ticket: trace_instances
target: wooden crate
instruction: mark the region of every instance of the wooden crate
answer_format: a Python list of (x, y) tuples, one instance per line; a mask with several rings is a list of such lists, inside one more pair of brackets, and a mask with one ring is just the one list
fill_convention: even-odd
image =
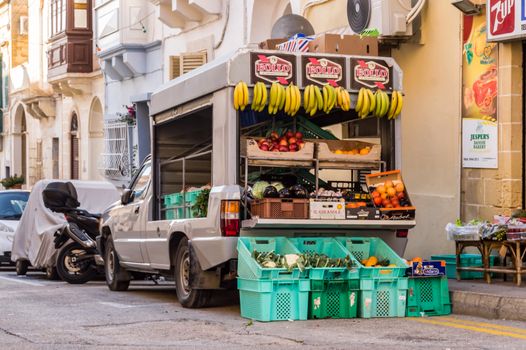
[[(316, 152), (317, 158), (320, 162), (320, 166), (329, 165), (335, 165), (335, 163), (369, 164), (373, 167), (378, 168), (378, 165), (381, 159), (381, 145), (357, 140), (317, 140), (317, 150)], [(367, 155), (336, 154), (334, 152), (338, 150), (349, 151), (353, 149), (359, 150), (366, 147), (370, 147), (371, 149)], [(348, 167), (350, 165), (346, 164), (344, 166)]]
[(416, 208), (412, 204), (412, 203), (408, 194), (407, 188), (402, 178), (400, 170), (394, 170), (390, 171), (370, 174), (366, 176), (366, 183), (368, 188), (372, 187), (376, 187), (385, 183), (386, 181), (391, 180), (394, 184), (399, 183), (404, 184), (404, 189), (405, 197), (409, 203), (409, 207), (395, 208), (379, 208), (383, 219), (396, 219), (400, 220), (407, 219), (414, 219), (415, 217)]
[(258, 216), (259, 218), (280, 219), (307, 219), (309, 216), (309, 199), (278, 198), (266, 198), (264, 199), (251, 201), (251, 212), (253, 217)]
[(310, 166), (313, 164), (314, 152), (314, 143), (310, 141), (305, 141), (304, 147), (300, 150), (296, 152), (278, 152), (264, 151), (259, 148), (258, 142), (262, 137), (248, 138), (243, 137), (241, 141), (241, 155), (249, 158), (252, 165), (267, 165), (270, 163), (277, 166), (297, 165)]

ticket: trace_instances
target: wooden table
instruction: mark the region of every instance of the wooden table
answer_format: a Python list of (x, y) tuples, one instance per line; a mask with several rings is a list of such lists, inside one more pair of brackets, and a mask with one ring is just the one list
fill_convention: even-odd
[[(526, 270), (522, 266), (526, 256), (526, 240), (508, 240), (502, 241), (480, 240), (473, 241), (456, 241), (456, 270), (457, 280), (461, 280), (460, 275), (461, 271), (479, 271), (484, 273), (484, 278), (487, 283), (491, 283), (491, 272), (514, 275), (514, 280), (519, 287), (522, 281), (522, 274), (526, 274)], [(460, 255), (467, 247), (474, 247), (481, 253), (483, 266), (460, 266)], [(506, 249), (506, 254), (502, 266), (490, 266), (490, 256), (492, 251)], [(505, 263), (508, 256), (511, 257), (512, 267), (507, 267)]]

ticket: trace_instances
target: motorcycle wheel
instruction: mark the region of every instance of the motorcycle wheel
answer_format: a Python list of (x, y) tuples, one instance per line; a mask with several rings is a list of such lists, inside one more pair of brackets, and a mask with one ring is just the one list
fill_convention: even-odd
[(29, 265), (29, 261), (21, 259), (20, 259), (16, 261), (16, 274), (19, 275), (26, 275)]
[(62, 280), (71, 284), (83, 284), (91, 280), (96, 276), (97, 272), (96, 264), (94, 259), (88, 259), (80, 261), (76, 261), (76, 258), (86, 254), (91, 254), (77, 242), (73, 242), (68, 244), (61, 249), (57, 258), (57, 264), (56, 268), (58, 274)]

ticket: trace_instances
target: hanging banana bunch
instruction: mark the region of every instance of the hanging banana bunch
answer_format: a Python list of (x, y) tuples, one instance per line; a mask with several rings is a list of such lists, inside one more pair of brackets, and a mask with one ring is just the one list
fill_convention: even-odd
[(291, 116), (295, 116), (299, 109), (301, 105), (301, 94), (299, 88), (292, 83), (291, 82), (285, 90), (286, 93), (284, 109), (285, 113)]
[(337, 99), (336, 100), (336, 107), (340, 108), (344, 111), (349, 111), (351, 102), (350, 101), (350, 96), (349, 92), (342, 87), (337, 87), (336, 90)]
[(336, 102), (337, 97), (336, 96), (335, 88), (328, 84), (323, 85), (323, 106), (324, 106), (323, 110), (326, 114), (330, 113)]
[(304, 104), (304, 108), (307, 114), (314, 116), (318, 110), (323, 110), (323, 99), (322, 94), (320, 88), (316, 85), (307, 85), (304, 91), (304, 98), (303, 100)]
[(268, 113), (271, 115), (275, 115), (278, 111), (283, 109), (285, 102), (286, 95), (285, 88), (280, 83), (274, 82), (271, 87), (270, 92), (269, 102), (268, 109)]
[(401, 93), (401, 92), (394, 90), (391, 97), (391, 107), (388, 114), (388, 119), (395, 119), (400, 115), (403, 105), (403, 97)]
[(241, 81), (235, 86), (234, 93), (234, 109), (243, 111), (246, 107), (248, 104), (248, 96), (249, 98), (248, 88), (246, 83), (242, 81)]
[(253, 100), (252, 101), (251, 109), (257, 112), (259, 112), (263, 111), (267, 103), (268, 95), (267, 89), (265, 84), (261, 82), (257, 82), (254, 86)]

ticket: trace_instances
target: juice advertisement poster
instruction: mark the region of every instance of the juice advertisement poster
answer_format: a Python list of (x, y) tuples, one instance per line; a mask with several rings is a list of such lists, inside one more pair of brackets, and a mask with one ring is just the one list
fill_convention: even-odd
[(463, 31), (463, 66), (462, 71), (463, 83), (462, 116), (462, 163), (464, 168), (498, 168), (498, 141), (497, 102), (498, 72), (497, 51), (498, 47), (496, 43), (488, 43), (486, 39), (486, 17), (484, 13), (477, 16), (464, 16)]

